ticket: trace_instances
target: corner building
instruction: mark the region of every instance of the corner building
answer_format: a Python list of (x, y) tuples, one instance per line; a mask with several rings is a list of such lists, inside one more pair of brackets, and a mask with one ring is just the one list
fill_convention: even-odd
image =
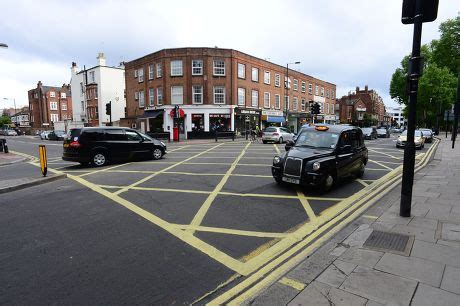
[[(309, 103), (315, 101), (321, 104), (323, 122), (335, 123), (335, 99), (336, 85), (290, 69), (286, 78), (287, 68), (232, 49), (208, 48), (178, 48), (176, 49), (165, 49), (125, 63), (126, 101), (127, 105), (126, 117), (120, 121), (120, 125), (136, 128), (144, 132), (169, 132), (172, 139), (174, 127), (178, 128), (181, 139), (212, 137), (214, 129), (222, 131), (234, 131), (238, 134), (243, 134), (246, 129), (253, 129), (257, 125), (262, 129), (270, 125), (286, 125), (285, 119), (289, 118), (287, 124), (296, 132), (301, 125), (310, 121)], [(174, 113), (179, 106), (179, 114)]]

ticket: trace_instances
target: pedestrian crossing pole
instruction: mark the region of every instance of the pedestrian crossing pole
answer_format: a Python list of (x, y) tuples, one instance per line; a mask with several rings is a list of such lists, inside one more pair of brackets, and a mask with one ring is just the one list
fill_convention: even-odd
[(46, 176), (47, 172), (47, 163), (46, 146), (44, 145), (39, 145), (39, 153), (40, 165), (41, 171), (43, 176)]

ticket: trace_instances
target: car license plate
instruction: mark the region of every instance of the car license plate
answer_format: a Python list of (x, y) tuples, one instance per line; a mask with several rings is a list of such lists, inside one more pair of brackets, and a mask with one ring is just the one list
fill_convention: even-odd
[(289, 183), (298, 184), (300, 184), (300, 180), (298, 179), (291, 178), (287, 177), (283, 176), (285, 177), (282, 177), (282, 181)]

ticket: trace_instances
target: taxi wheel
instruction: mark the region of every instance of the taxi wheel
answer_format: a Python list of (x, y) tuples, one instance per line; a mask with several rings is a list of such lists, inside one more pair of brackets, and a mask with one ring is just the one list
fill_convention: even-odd
[(335, 182), (335, 177), (330, 174), (328, 174), (328, 175), (325, 179), (322, 186), (321, 187), (323, 188), (321, 188), (323, 192), (328, 192), (333, 186)]
[(264, 145), (265, 144), (268, 142), (265, 140), (262, 141)]
[(365, 165), (362, 161), (360, 167), (360, 168), (357, 173), (356, 176), (358, 178), (362, 178), (364, 175), (365, 169)]
[(278, 185), (280, 185), (284, 184), (284, 183), (281, 178), (275, 177), (274, 178), (275, 180)]

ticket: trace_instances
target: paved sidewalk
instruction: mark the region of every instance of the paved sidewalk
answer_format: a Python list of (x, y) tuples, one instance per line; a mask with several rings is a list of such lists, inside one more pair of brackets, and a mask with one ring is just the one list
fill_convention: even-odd
[[(399, 218), (400, 187), (395, 188), (367, 211), (299, 265), (251, 301), (251, 305), (419, 305), (460, 305), (460, 147), (452, 150), (450, 141), (443, 136), (433, 160), (416, 174), (413, 192), (412, 218)], [(374, 230), (409, 235), (409, 246), (405, 254), (389, 250), (365, 247), (364, 244)]]
[(26, 158), (22, 156), (17, 155), (12, 153), (6, 153), (0, 152), (0, 166), (7, 165), (19, 162), (26, 160)]

